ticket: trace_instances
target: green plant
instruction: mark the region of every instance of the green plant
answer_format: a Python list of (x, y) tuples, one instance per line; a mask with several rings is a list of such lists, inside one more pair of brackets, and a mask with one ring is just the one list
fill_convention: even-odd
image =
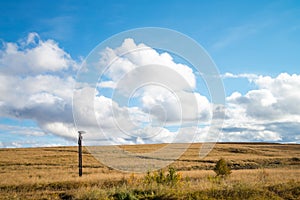
[(133, 194), (129, 192), (119, 192), (113, 195), (113, 197), (114, 199), (119, 200), (137, 200), (137, 199), (134, 194)]
[(150, 172), (147, 173), (144, 178), (144, 182), (147, 184), (151, 184), (154, 182), (157, 184), (164, 184), (174, 186), (181, 182), (182, 180), (182, 175), (176, 171), (176, 169), (170, 166), (166, 175), (163, 170), (160, 170), (157, 172), (150, 173)]
[(222, 158), (218, 160), (214, 168), (214, 171), (218, 177), (219, 176), (225, 177), (231, 174), (231, 170), (229, 166), (228, 165), (227, 161), (223, 158)]
[(182, 181), (182, 175), (176, 171), (176, 169), (172, 167), (169, 167), (167, 176), (166, 177), (167, 183), (171, 184), (172, 185), (176, 185)]
[(166, 178), (164, 173), (163, 170), (159, 170), (159, 172), (157, 173), (155, 173), (155, 179), (158, 184), (162, 184), (166, 182)]

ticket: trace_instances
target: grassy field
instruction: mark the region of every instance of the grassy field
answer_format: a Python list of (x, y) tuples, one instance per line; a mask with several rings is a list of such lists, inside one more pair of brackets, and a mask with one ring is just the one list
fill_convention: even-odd
[[(173, 183), (168, 182), (160, 183), (154, 179), (148, 180), (146, 174), (137, 174), (121, 172), (107, 167), (103, 165), (84, 149), (83, 156), (83, 176), (78, 178), (78, 167), (77, 147), (64, 147), (13, 149), (0, 149), (0, 199), (300, 199), (300, 145), (294, 144), (270, 144), (252, 143), (232, 144), (217, 144), (207, 157), (200, 159), (198, 155), (201, 144), (192, 144), (188, 150), (175, 162), (170, 165), (177, 170), (176, 174), (179, 178)], [(232, 170), (232, 174), (226, 178), (216, 177), (213, 168), (215, 164), (221, 157), (227, 160)], [(161, 145), (144, 145), (122, 146), (122, 148), (130, 152), (148, 152), (165, 146)], [(164, 171), (165, 176), (168, 172), (167, 166)], [(158, 176), (158, 173), (152, 173), (151, 176)]]

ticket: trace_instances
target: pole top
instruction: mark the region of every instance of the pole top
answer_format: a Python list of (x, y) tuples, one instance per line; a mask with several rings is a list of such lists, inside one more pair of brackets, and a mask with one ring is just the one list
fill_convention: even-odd
[(78, 131), (79, 134), (85, 134), (87, 132), (83, 131)]

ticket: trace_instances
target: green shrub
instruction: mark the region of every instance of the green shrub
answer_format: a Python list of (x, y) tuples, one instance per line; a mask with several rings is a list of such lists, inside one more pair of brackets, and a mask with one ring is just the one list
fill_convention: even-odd
[(166, 175), (163, 170), (159, 170), (158, 172), (154, 172), (152, 173), (148, 172), (144, 178), (144, 182), (147, 184), (152, 184), (152, 183), (169, 185), (174, 186), (181, 182), (182, 180), (182, 175), (176, 171), (176, 169), (170, 166)]
[(154, 176), (155, 177), (155, 181), (160, 184), (167, 182), (166, 181), (166, 177), (163, 171), (164, 170), (159, 170), (157, 174), (156, 172)]
[(181, 173), (177, 172), (175, 168), (171, 167), (170, 167), (168, 171), (167, 178), (167, 182), (172, 185), (176, 185), (180, 183), (181, 181), (182, 183), (182, 177)]
[(138, 200), (137, 196), (136, 198), (135, 195), (129, 192), (118, 192), (114, 194), (113, 197), (115, 200)]
[(225, 159), (221, 158), (222, 159), (218, 160), (214, 168), (214, 170), (217, 176), (221, 176), (223, 177), (227, 176), (231, 174), (231, 170), (229, 166), (228, 165), (228, 164)]

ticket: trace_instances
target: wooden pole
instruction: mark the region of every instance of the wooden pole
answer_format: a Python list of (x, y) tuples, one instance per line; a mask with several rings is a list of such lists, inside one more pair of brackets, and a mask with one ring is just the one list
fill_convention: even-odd
[(82, 137), (81, 132), (77, 132), (79, 133), (78, 144), (78, 157), (79, 161), (78, 159), (79, 165), (78, 164), (79, 169), (79, 175), (81, 178), (82, 174)]

